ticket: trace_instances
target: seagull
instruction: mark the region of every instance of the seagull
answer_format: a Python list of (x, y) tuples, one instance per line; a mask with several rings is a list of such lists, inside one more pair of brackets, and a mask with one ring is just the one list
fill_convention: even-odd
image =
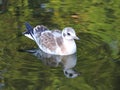
[(50, 30), (46, 27), (42, 25), (37, 25), (37, 26), (33, 28), (30, 24), (26, 22), (25, 24), (26, 28), (26, 32), (23, 33), (25, 36), (35, 41), (39, 48), (46, 53), (56, 55), (68, 55), (76, 53), (76, 44), (74, 40), (74, 39), (79, 40), (79, 38), (77, 37), (75, 32), (73, 28), (69, 27), (64, 28), (61, 32), (61, 30)]

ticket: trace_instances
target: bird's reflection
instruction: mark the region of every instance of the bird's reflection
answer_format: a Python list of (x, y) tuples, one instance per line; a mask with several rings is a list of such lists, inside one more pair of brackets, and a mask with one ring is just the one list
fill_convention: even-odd
[(4, 81), (5, 83), (4, 78), (4, 73), (8, 71), (7, 70), (6, 68), (2, 70), (0, 70), (0, 90), (4, 90), (3, 89), (5, 85)]
[(62, 56), (58, 55), (53, 55), (45, 53), (39, 49), (34, 49), (32, 50), (27, 50), (25, 51), (31, 53), (37, 57), (41, 60), (42, 60), (42, 62), (46, 65), (52, 66), (53, 67), (57, 67), (60, 63), (62, 65), (63, 71), (65, 76), (69, 78), (74, 78), (80, 75), (79, 74), (78, 72), (74, 70), (75, 64), (76, 66), (77, 59), (76, 54)]

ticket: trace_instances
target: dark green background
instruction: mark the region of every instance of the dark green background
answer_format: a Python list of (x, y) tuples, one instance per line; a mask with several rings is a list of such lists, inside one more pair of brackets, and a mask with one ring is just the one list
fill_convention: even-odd
[[(0, 5), (0, 89), (3, 90), (120, 90), (120, 1), (118, 0), (4, 0)], [(30, 40), (21, 34), (26, 30), (24, 24), (27, 20), (33, 27), (41, 23), (51, 29), (55, 29), (57, 28), (62, 30), (64, 27), (69, 26), (73, 27), (81, 40), (76, 42), (77, 44), (77, 59), (78, 59), (76, 67), (75, 67), (78, 72), (82, 72), (81, 76), (73, 79), (69, 79), (64, 76), (61, 65), (60, 67), (52, 67), (46, 66), (36, 57), (30, 54), (26, 53), (19, 52), (19, 49), (38, 48), (34, 41)]]

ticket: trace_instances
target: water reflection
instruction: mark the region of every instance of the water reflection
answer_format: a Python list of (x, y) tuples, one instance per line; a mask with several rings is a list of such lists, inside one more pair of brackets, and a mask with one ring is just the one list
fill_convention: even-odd
[[(0, 90), (41, 90), (119, 90), (120, 88), (120, 29), (120, 15), (119, 17), (120, 12), (119, 7), (120, 9), (120, 4), (119, 0), (82, 0), (84, 1), (78, 0), (74, 1), (74, 0), (60, 0), (0, 0), (2, 2), (0, 5), (0, 78)], [(82, 72), (82, 75), (76, 78), (72, 79), (66, 79), (63, 71), (61, 74), (62, 67), (64, 71), (64, 66), (60, 60), (59, 62), (53, 61), (51, 66), (56, 68), (50, 68), (41, 64), (41, 61), (48, 65), (50, 62), (49, 58), (47, 62), (45, 59), (35, 60), (37, 58), (27, 53), (21, 53), (16, 51), (19, 49), (32, 48), (37, 46), (35, 44), (26, 38), (21, 34), (25, 29), (24, 22), (28, 21), (34, 25), (41, 24), (45, 25), (51, 29), (62, 28), (68, 26), (74, 27), (77, 33), (81, 37), (81, 41), (76, 43), (78, 47), (77, 52), (78, 56), (77, 56), (80, 60), (73, 62), (75, 63), (77, 62), (76, 68)], [(7, 68), (7, 72), (3, 74), (4, 68)], [(8, 4), (4, 4), (4, 1), (9, 1)], [(59, 68), (60, 64), (63, 66)], [(35, 54), (34, 52), (30, 53)], [(75, 67), (71, 68), (74, 69)]]
[(39, 49), (35, 49), (31, 50), (25, 50), (25, 51), (30, 53), (36, 56), (36, 58), (37, 56), (39, 60), (40, 59), (45, 65), (53, 67), (58, 67), (60, 64), (62, 66), (64, 74), (67, 78), (74, 78), (80, 75), (75, 69), (74, 71), (74, 67), (76, 66), (77, 61), (76, 52), (75, 54), (62, 56), (58, 55), (53, 55), (45, 53)]
[(4, 81), (4, 76), (3, 75), (6, 71), (6, 69), (2, 69), (4, 70), (0, 70), (0, 90), (3, 90), (4, 86), (5, 86)]

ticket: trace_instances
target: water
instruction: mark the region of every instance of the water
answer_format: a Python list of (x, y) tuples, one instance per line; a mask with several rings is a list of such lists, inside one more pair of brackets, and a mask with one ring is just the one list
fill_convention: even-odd
[(59, 55), (53, 55), (46, 53), (39, 49), (32, 49), (30, 50), (19, 50), (22, 51), (27, 52), (32, 54), (36, 56), (36, 58), (37, 56), (39, 60), (40, 59), (45, 65), (53, 67), (59, 67), (57, 66), (61, 65), (65, 76), (68, 78), (74, 78), (80, 75), (80, 73), (78, 73), (78, 72), (74, 70), (75, 65), (76, 67), (77, 58), (76, 53), (75, 53), (71, 55), (67, 55), (63, 56)]
[[(94, 0), (88, 0), (84, 1), (80, 0), (73, 1), (73, 0), (66, 1), (60, 0), (46, 0), (42, 1), (38, 0), (20, 0), (14, 1), (16, 0), (8, 1), (7, 0), (2, 4), (0, 6), (0, 64), (0, 90), (120, 90), (119, 82), (120, 84), (120, 24), (120, 18), (119, 14), (120, 14), (119, 8), (120, 3), (119, 0), (100, 0), (102, 1)], [(76, 41), (77, 45), (77, 52), (74, 57), (76, 61), (72, 65), (72, 69), (80, 75), (74, 78), (69, 78), (65, 75), (64, 68), (64, 64), (61, 62), (52, 62), (54, 63), (44, 61), (47, 59), (41, 59), (36, 56), (26, 52), (22, 52), (19, 50), (30, 50), (34, 48), (38, 48), (36, 44), (31, 40), (22, 35), (25, 30), (25, 26), (24, 24), (27, 20), (31, 25), (35, 26), (39, 24), (42, 24), (46, 26), (51, 29), (62, 29), (67, 26), (71, 26), (76, 30), (77, 34), (80, 38), (80, 41)], [(49, 64), (54, 65), (49, 67)], [(52, 59), (49, 58), (47, 61)], [(57, 60), (60, 61), (61, 59)]]

